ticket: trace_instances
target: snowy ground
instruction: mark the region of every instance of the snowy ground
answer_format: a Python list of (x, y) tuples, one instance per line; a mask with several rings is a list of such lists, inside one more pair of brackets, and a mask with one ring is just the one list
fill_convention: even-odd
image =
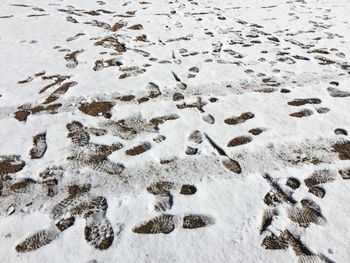
[(0, 262), (298, 262), (350, 262), (350, 141), (348, 135), (350, 131), (350, 2), (346, 0), (202, 0), (147, 1), (15, 0), (2, 0), (0, 4), (0, 182)]

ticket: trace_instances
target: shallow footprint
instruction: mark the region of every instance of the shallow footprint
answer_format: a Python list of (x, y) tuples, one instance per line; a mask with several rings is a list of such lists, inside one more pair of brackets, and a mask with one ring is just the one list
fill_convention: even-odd
[(86, 241), (92, 246), (97, 249), (102, 250), (108, 249), (112, 244), (114, 239), (114, 232), (112, 227), (108, 219), (104, 218), (100, 221), (97, 221), (87, 222), (84, 232)]
[(246, 144), (251, 142), (252, 140), (253, 139), (249, 136), (241, 136), (237, 137), (229, 141), (229, 144), (228, 142), (227, 147), (234, 147)]
[(287, 212), (289, 219), (298, 224), (302, 227), (306, 227), (311, 223), (318, 224), (316, 225), (322, 224), (325, 220), (321, 213), (317, 210), (319, 210), (314, 203), (308, 200), (302, 200), (301, 202), (302, 208), (296, 207), (292, 207), (294, 208), (287, 209)]
[(159, 182), (152, 183), (147, 189), (148, 192), (154, 195), (163, 195), (167, 196), (174, 187), (174, 183), (166, 181), (157, 181)]
[(292, 101), (288, 102), (288, 105), (293, 106), (302, 106), (308, 104), (320, 104), (321, 102), (321, 100), (316, 98), (310, 98), (306, 99), (296, 99)]
[(344, 180), (350, 180), (350, 168), (345, 169), (339, 170), (340, 175), (341, 175)]
[(42, 134), (37, 134), (37, 135), (33, 137), (33, 147), (30, 151), (31, 160), (32, 159), (38, 159), (42, 157), (45, 153), (47, 149), (46, 137), (46, 133), (40, 133)]
[(259, 128), (254, 128), (252, 129), (251, 129), (247, 132), (251, 133), (251, 134), (256, 136), (261, 134), (261, 133), (265, 131), (265, 129)]
[(254, 118), (255, 117), (254, 113), (250, 112), (247, 112), (243, 113), (239, 116), (229, 118), (224, 120), (225, 123), (229, 125), (235, 125), (243, 123), (250, 119)]
[(189, 71), (189, 73), (187, 77), (188, 78), (195, 78), (196, 76), (199, 72), (199, 68), (195, 67), (191, 67), (188, 71)]
[(147, 142), (145, 142), (141, 144), (127, 150), (126, 151), (125, 153), (130, 156), (134, 156), (139, 155), (151, 149), (151, 144)]
[(168, 234), (172, 232), (175, 228), (174, 217), (173, 215), (164, 214), (162, 215), (154, 218), (137, 226), (132, 229), (133, 232), (139, 234), (160, 234), (160, 233), (164, 234)]
[(26, 238), (25, 240), (20, 243), (15, 247), (16, 251), (20, 253), (29, 252), (39, 249), (39, 248), (48, 244), (52, 242), (59, 234), (59, 233), (64, 231), (73, 225), (75, 221), (75, 217), (71, 217), (69, 218), (64, 218), (62, 219), (53, 226), (52, 226), (48, 229), (42, 230), (35, 233)]
[(277, 236), (274, 234), (273, 234), (269, 236), (266, 236), (262, 242), (261, 246), (265, 248), (266, 249), (277, 250), (282, 249), (286, 249), (288, 248), (288, 244), (281, 236)]
[(242, 170), (241, 167), (238, 162), (232, 159), (227, 157), (228, 158), (225, 158), (222, 162), (223, 166), (230, 171), (237, 174), (240, 174)]
[(301, 118), (310, 116), (314, 113), (312, 111), (307, 109), (304, 109), (298, 112), (292, 113), (289, 115), (292, 117)]
[(16, 251), (20, 253), (29, 252), (39, 249), (39, 248), (48, 244), (54, 240), (58, 233), (53, 231), (42, 230), (28, 237), (22, 242), (20, 243), (15, 247)]
[(215, 119), (211, 114), (205, 113), (204, 113), (202, 117), (202, 120), (210, 124), (214, 124), (215, 120)]
[(180, 190), (180, 194), (185, 195), (192, 195), (196, 193), (197, 192), (197, 188), (193, 185), (189, 185), (185, 184), (186, 185), (182, 185)]
[(214, 220), (212, 217), (204, 215), (187, 215), (183, 217), (183, 228), (188, 229), (194, 229), (199, 228), (206, 227), (210, 225), (214, 224)]

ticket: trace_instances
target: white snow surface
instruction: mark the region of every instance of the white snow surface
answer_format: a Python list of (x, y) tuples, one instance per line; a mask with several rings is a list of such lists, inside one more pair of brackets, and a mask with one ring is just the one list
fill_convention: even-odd
[[(126, 262), (306, 262), (350, 262), (350, 141), (347, 134), (350, 130), (350, 2), (346, 0), (202, 0), (149, 0), (145, 1), (111, 0), (1, 0), (0, 5), (0, 213), (0, 262)], [(89, 193), (81, 193), (82, 198), (104, 197), (108, 205), (104, 212), (97, 212), (92, 220), (108, 220), (113, 230), (113, 240), (106, 249), (97, 249), (85, 239), (86, 227), (90, 219), (68, 212), (60, 218), (53, 218), (52, 208), (68, 196), (68, 188), (73, 185), (90, 185)], [(138, 234), (134, 227), (165, 214), (173, 216), (174, 230), (167, 234)], [(146, 190), (150, 185), (161, 181), (174, 182), (175, 188), (170, 191), (172, 203), (165, 212), (156, 211), (153, 206), (159, 198)], [(287, 231), (309, 251), (298, 254), (290, 241), (282, 249), (267, 249), (262, 245), (267, 237), (283, 235)], [(18, 251), (18, 246), (28, 237), (44, 229), (58, 234), (47, 244), (26, 252)], [(317, 220), (301, 224), (292, 219), (290, 212), (301, 208), (304, 201), (308, 202), (319, 215)], [(184, 216), (199, 215), (212, 219), (205, 227), (190, 229), (183, 228)], [(83, 145), (76, 145), (67, 126), (78, 121), (82, 126), (78, 133), (89, 134), (89, 140)], [(109, 111), (90, 115), (82, 110), (82, 105), (101, 101), (111, 103)], [(60, 170), (52, 195), (48, 196), (46, 179), (40, 176), (44, 169)], [(95, 164), (90, 164), (88, 158), (97, 153), (98, 146), (120, 144), (120, 149), (111, 151)], [(314, 185), (324, 196), (314, 195), (306, 179), (317, 173), (326, 174), (328, 179)], [(4, 168), (5, 159), (13, 155), (19, 156), (15, 163), (24, 165), (21, 169), (8, 171)], [(75, 223), (61, 233), (56, 227), (57, 221), (74, 215)], [(127, 150), (146, 142), (150, 148), (138, 155), (130, 155)], [(222, 164), (231, 158), (241, 166), (241, 172), (232, 172)], [(179, 190), (182, 185), (194, 185), (197, 191), (192, 195), (182, 195)], [(263, 213), (273, 210), (273, 216), (268, 226), (262, 230)], [(233, 125), (228, 121), (248, 113), (252, 117)], [(290, 177), (301, 182), (296, 190), (285, 184)], [(152, 117), (173, 116), (157, 125), (152, 125)], [(277, 200), (268, 205), (265, 197), (268, 192), (277, 194)], [(31, 157), (34, 147), (46, 150), (37, 158)], [(35, 143), (34, 136), (45, 133), (45, 142)], [(196, 131), (202, 136), (200, 141), (191, 140), (190, 135)], [(280, 192), (295, 202), (281, 201)], [(59, 103), (55, 110), (43, 108)], [(189, 154), (188, 147), (196, 148), (195, 154)], [(18, 118), (18, 113), (27, 114), (25, 119)], [(92, 128), (99, 129), (103, 134), (95, 134)], [(150, 90), (155, 88), (157, 95), (152, 97)], [(184, 97), (174, 100), (178, 92)], [(238, 145), (229, 145), (233, 138)], [(115, 128), (118, 123), (127, 127)], [(262, 133), (253, 135), (256, 128)], [(129, 100), (119, 98), (132, 95)]]

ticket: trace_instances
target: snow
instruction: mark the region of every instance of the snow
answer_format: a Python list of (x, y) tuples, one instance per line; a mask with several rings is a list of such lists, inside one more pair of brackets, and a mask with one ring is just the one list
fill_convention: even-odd
[[(0, 213), (0, 262), (260, 262), (349, 262), (350, 230), (347, 226), (350, 218), (350, 181), (339, 173), (350, 168), (350, 145), (348, 135), (350, 131), (350, 61), (350, 27), (348, 19), (350, 4), (347, 0), (265, 0), (147, 1), (18, 0), (0, 2), (0, 126)], [(134, 227), (165, 214), (173, 216), (174, 230), (167, 234), (137, 234)], [(97, 249), (93, 243), (102, 236), (89, 241), (85, 235), (88, 227), (109, 222), (114, 234), (111, 244), (105, 249)], [(298, 253), (290, 240), (285, 249), (267, 249), (261, 244), (270, 236), (282, 237), (288, 230), (309, 252)], [(18, 251), (18, 245), (34, 234), (44, 230), (58, 234), (47, 244), (27, 252)], [(111, 101), (110, 118), (105, 118), (102, 106), (97, 117), (79, 110), (81, 103)], [(186, 229), (183, 225), (184, 216), (198, 215), (212, 220), (205, 227)], [(32, 148), (44, 146), (41, 142), (36, 146), (33, 137), (45, 132), (47, 149), (42, 158), (32, 159), (29, 153)], [(152, 184), (165, 181), (173, 182), (174, 186), (166, 197), (152, 194), (147, 188)], [(93, 207), (96, 197), (104, 197), (109, 207), (98, 204), (90, 216), (85, 210), (77, 214), (72, 207), (85, 201)], [(4, 160), (16, 154), (25, 166), (14, 172), (4, 171)], [(315, 222), (305, 212), (300, 220), (310, 220), (306, 226), (292, 220), (291, 211), (304, 211), (319, 214)], [(327, 171), (326, 180), (309, 187), (304, 180), (321, 171)], [(57, 220), (53, 218), (53, 208), (67, 199), (71, 202)], [(42, 173), (47, 168), (56, 171), (47, 178), (56, 180), (52, 196), (48, 196), (49, 183)], [(77, 196), (68, 195), (72, 185), (88, 185), (91, 189)], [(74, 224), (60, 233), (56, 223), (71, 216), (75, 217)], [(227, 123), (226, 119), (238, 117), (245, 113), (254, 113), (253, 117), (234, 125)], [(141, 154), (129, 155), (127, 151), (146, 142), (152, 147)], [(242, 169), (241, 173), (231, 171), (222, 164), (229, 159), (237, 161)], [(100, 145), (122, 144), (123, 148), (106, 152), (96, 150)], [(191, 195), (180, 194), (180, 187), (187, 184), (195, 186), (197, 191)], [(250, 141), (234, 147), (227, 146), (230, 140), (243, 137)], [(266, 228), (262, 229), (263, 215), (272, 210), (273, 218)], [(301, 185), (295, 190), (286, 185), (288, 178), (297, 178)], [(153, 126), (151, 118), (177, 116)], [(165, 212), (156, 211), (155, 206), (160, 200), (169, 206)], [(299, 99), (319, 99), (319, 102), (291, 105)], [(265, 197), (268, 192), (278, 194), (275, 201), (269, 205)], [(161, 95), (151, 96), (148, 84), (158, 88)], [(82, 128), (72, 131), (67, 127), (74, 122), (81, 122)], [(189, 139), (196, 130), (203, 136), (199, 142)], [(28, 112), (27, 120), (21, 120), (16, 114), (22, 111)], [(292, 115), (303, 110), (310, 115), (299, 118)], [(204, 120), (208, 113), (215, 121), (211, 124)], [(57, 103), (61, 104), (56, 110), (44, 109)], [(185, 99), (174, 100), (175, 93), (181, 93)], [(342, 142), (343, 155), (334, 146)], [(316, 190), (325, 193), (322, 198), (311, 192)], [(65, 90), (64, 85), (70, 82), (78, 83)], [(102, 135), (97, 136), (91, 128), (100, 129)], [(188, 147), (196, 148), (195, 154), (189, 155)], [(124, 101), (119, 97), (131, 95), (135, 97)], [(263, 131), (258, 135), (253, 135), (252, 128)], [(123, 171), (112, 169), (117, 164), (121, 164)], [(117, 22), (122, 24), (121, 29), (112, 29)], [(110, 58), (122, 64), (113, 66)], [(162, 142), (156, 142), (159, 136), (166, 137)], [(57, 94), (49, 104), (44, 101)], [(105, 123), (114, 122), (114, 130)], [(138, 30), (129, 27), (143, 25)], [(92, 157), (100, 158), (95, 164)]]

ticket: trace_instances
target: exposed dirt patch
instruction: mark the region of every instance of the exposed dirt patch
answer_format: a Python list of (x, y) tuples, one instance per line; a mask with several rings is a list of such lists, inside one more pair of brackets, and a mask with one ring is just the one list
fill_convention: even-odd
[(105, 59), (97, 60), (95, 62), (95, 66), (93, 68), (94, 71), (98, 71), (103, 69), (104, 68), (119, 66), (123, 65), (122, 64), (117, 58), (111, 58), (113, 59), (103, 60)]
[(94, 45), (97, 46), (101, 46), (105, 48), (111, 48), (118, 52), (118, 53), (122, 53), (126, 51), (126, 47), (124, 43), (119, 42), (118, 38), (113, 36), (108, 36), (104, 38), (103, 38), (100, 40), (95, 42)]
[(77, 185), (76, 184), (68, 186), (68, 192), (69, 198), (74, 198), (81, 194), (89, 192), (91, 189), (91, 184)]
[(262, 234), (271, 224), (273, 220), (274, 214), (272, 211), (273, 210), (267, 209), (266, 211), (265, 209), (262, 217), (262, 220), (260, 230), (260, 234)]
[(28, 79), (21, 80), (16, 83), (20, 84), (25, 84), (30, 82), (34, 79), (31, 77), (26, 78)]
[(176, 114), (172, 114), (168, 115), (152, 118), (149, 122), (155, 126), (159, 126), (157, 125), (162, 124), (167, 121), (171, 120), (175, 120), (179, 118), (180, 117)]
[(229, 158), (226, 158), (226, 159), (222, 161), (223, 166), (232, 172), (238, 174), (240, 174), (242, 170), (241, 171), (241, 167), (238, 162)]
[(183, 228), (188, 229), (193, 229), (205, 227), (210, 225), (214, 223), (212, 218), (207, 216), (201, 215), (188, 215), (183, 217)]
[(271, 78), (264, 78), (263, 80), (262, 78), (262, 83), (263, 81), (264, 85), (273, 87), (277, 87), (281, 85), (281, 83), (276, 80), (275, 80)]
[(174, 101), (179, 101), (184, 99), (184, 95), (180, 93), (174, 93), (172, 99)]
[(124, 27), (125, 26), (127, 25), (123, 22), (118, 22), (116, 23), (112, 26), (111, 31), (115, 32)]
[(26, 121), (28, 116), (30, 115), (30, 111), (24, 110), (19, 110), (14, 113), (14, 117), (19, 121)]
[(174, 220), (174, 216), (165, 214), (154, 218), (149, 221), (142, 224), (133, 228), (132, 232), (139, 234), (157, 234), (161, 233), (163, 234), (167, 234), (171, 233), (174, 229), (175, 227)]
[(58, 222), (55, 224), (58, 229), (62, 232), (67, 229), (73, 225), (75, 221), (75, 217), (68, 217), (70, 218), (62, 219)]
[(308, 200), (302, 200), (301, 202), (302, 208), (296, 207), (291, 208), (287, 210), (287, 212), (289, 219), (298, 224), (302, 227), (307, 227), (310, 223), (319, 224), (324, 221), (324, 219), (322, 215), (315, 206), (316, 205), (312, 202)]
[(228, 142), (227, 147), (234, 147), (246, 144), (251, 142), (252, 140), (253, 139), (249, 136), (241, 136), (237, 137), (229, 141), (229, 144)]
[(260, 134), (265, 130), (261, 128), (252, 128), (254, 129), (250, 129), (248, 132), (256, 136)]
[(316, 111), (320, 114), (324, 114), (330, 111), (330, 109), (325, 107), (320, 107), (322, 108), (317, 108)]
[(47, 231), (46, 230), (42, 230), (28, 237), (22, 242), (20, 243), (15, 247), (16, 251), (20, 253), (29, 252), (36, 250), (45, 245), (49, 244), (55, 237), (55, 235), (53, 235)]
[(226, 119), (225, 120), (224, 122), (229, 125), (235, 125), (246, 122), (248, 120), (254, 118), (255, 115), (254, 114), (250, 112), (246, 112), (237, 117), (234, 117)]
[(291, 91), (287, 89), (284, 89), (284, 88), (279, 91), (282, 93), (290, 93)]
[(25, 162), (20, 159), (20, 156), (16, 155), (9, 155), (5, 156), (0, 156), (0, 175), (11, 174), (15, 173), (21, 170), (22, 170), (25, 165)]
[(341, 175), (344, 180), (350, 180), (350, 168), (347, 169), (339, 170), (340, 175)]
[(312, 253), (300, 240), (300, 239), (292, 234), (287, 230), (286, 230), (282, 233), (281, 237), (290, 245), (294, 252), (297, 256), (312, 255)]
[(309, 188), (309, 192), (317, 197), (322, 198), (325, 196), (326, 192), (324, 189), (318, 186), (313, 186), (315, 187), (311, 187)]
[(55, 103), (57, 104), (52, 104), (45, 106), (41, 105), (34, 107), (30, 109), (31, 113), (34, 114), (39, 113), (45, 111), (51, 114), (54, 114), (58, 112), (56, 110), (62, 106), (62, 104), (60, 103)]
[(117, 164), (112, 162), (108, 160), (108, 156), (113, 152), (122, 148), (122, 144), (112, 144), (111, 146), (103, 145), (93, 145), (95, 144), (91, 145), (91, 151), (85, 155), (81, 156), (72, 156), (73, 161), (75, 159), (82, 162), (86, 165), (92, 168), (93, 170), (100, 171), (111, 174), (120, 174), (124, 168), (125, 167), (121, 164)]
[(134, 98), (135, 100), (135, 96), (133, 95), (124, 95), (126, 96), (122, 96), (115, 98), (117, 99), (124, 102), (128, 102), (133, 100)]
[(327, 65), (336, 64), (336, 61), (332, 60), (322, 56), (315, 56), (314, 58), (319, 61), (319, 64), (322, 65)]
[(151, 144), (147, 142), (145, 142), (141, 144), (129, 149), (125, 152), (127, 155), (134, 156), (141, 154), (151, 149)]
[(31, 160), (32, 159), (38, 159), (42, 157), (45, 153), (47, 149), (46, 136), (46, 132), (35, 135), (33, 138), (33, 147), (30, 151)]
[(77, 85), (79, 83), (75, 82), (67, 82), (63, 84), (50, 95), (46, 99), (43, 103), (43, 104), (47, 104), (57, 100), (60, 96), (64, 94), (72, 87)]
[(274, 250), (281, 249), (287, 249), (288, 247), (288, 243), (281, 237), (277, 237), (276, 235), (272, 234), (272, 235), (265, 237), (261, 245), (266, 249), (270, 249)]
[(296, 189), (300, 187), (300, 182), (297, 178), (291, 177), (289, 178), (288, 179), (286, 183), (286, 185), (295, 190)]
[(10, 187), (10, 191), (18, 193), (25, 192), (30, 186), (31, 185), (37, 183), (33, 180), (28, 178), (26, 178), (13, 183)]
[(333, 176), (331, 174), (329, 170), (318, 170), (320, 171), (315, 171), (312, 175), (305, 179), (304, 182), (307, 187), (313, 187), (318, 185), (321, 184), (334, 181), (335, 180)]
[(53, 83), (47, 85), (42, 88), (39, 92), (39, 94), (43, 93), (50, 88), (56, 86), (56, 85), (60, 85), (62, 83), (66, 80), (70, 78), (70, 76), (66, 75), (51, 75), (49, 76), (42, 76), (42, 80), (53, 80)]
[(88, 115), (93, 116), (103, 116), (106, 118), (110, 118), (111, 116), (110, 110), (112, 109), (114, 105), (112, 102), (106, 101), (94, 101), (96, 102), (87, 103), (83, 103), (79, 106), (79, 110)]
[(52, 197), (56, 195), (58, 191), (57, 192), (58, 179), (54, 178), (53, 178), (51, 179), (44, 180), (44, 181), (40, 183), (46, 188), (47, 194), (48, 197)]
[(291, 112), (290, 116), (298, 118), (301, 118), (310, 116), (314, 113), (312, 111), (307, 109), (304, 109), (298, 112), (292, 113)]
[(187, 195), (191, 195), (195, 194), (197, 190), (195, 186), (193, 185), (182, 185), (181, 189), (180, 190), (180, 194)]
[(158, 85), (152, 82), (149, 82), (147, 86), (146, 87), (146, 88), (148, 95), (149, 98), (156, 98), (160, 96), (162, 94)]
[(77, 56), (79, 54), (85, 51), (83, 50), (78, 50), (74, 51), (70, 53), (68, 53), (65, 57), (65, 58), (67, 62), (66, 67), (70, 68), (74, 68), (78, 65)]
[(143, 26), (140, 24), (135, 24), (135, 25), (128, 27), (128, 29), (133, 30), (139, 30), (143, 29)]
[(320, 104), (321, 102), (321, 100), (316, 98), (310, 98), (306, 99), (296, 99), (292, 101), (288, 102), (288, 105), (295, 106), (302, 106), (308, 104)]
[(174, 183), (167, 181), (161, 181), (153, 183), (148, 187), (147, 186), (147, 191), (155, 195), (169, 195), (170, 191), (173, 189), (174, 185)]
[[(128, 67), (120, 68), (121, 73), (122, 72), (119, 77), (119, 79), (124, 79), (130, 77), (134, 77), (138, 75), (140, 75), (146, 72), (146, 69), (135, 66), (131, 67)], [(146, 97), (146, 98), (150, 99), (147, 97)]]
[(350, 141), (340, 141), (332, 145), (333, 151), (334, 152), (338, 153), (338, 156), (340, 160), (350, 160)]
[(286, 203), (291, 204), (295, 204), (296, 202), (290, 194), (280, 187), (280, 185), (273, 181), (273, 180), (270, 175), (266, 174), (265, 173), (264, 177), (268, 182), (271, 186), (271, 190), (266, 194), (263, 200), (266, 205), (270, 206), (274, 206), (277, 204)]
[(198, 111), (203, 113), (204, 111), (203, 107), (206, 105), (202, 102), (200, 100), (199, 102), (189, 103), (185, 103), (176, 105), (177, 108), (180, 109), (193, 108), (197, 108)]
[(190, 147), (192, 146), (187, 146), (186, 151), (185, 149), (185, 154), (188, 155), (194, 155), (198, 153), (198, 148)]
[(84, 233), (86, 241), (92, 246), (97, 249), (101, 250), (105, 250), (109, 248), (113, 243), (114, 239), (114, 234), (113, 229), (110, 223), (107, 219), (105, 219), (99, 222), (94, 222), (85, 226)]
[(84, 146), (88, 145), (90, 138), (90, 137), (86, 129), (80, 122), (74, 121), (72, 122), (67, 124), (66, 127), (67, 128), (69, 132), (67, 136), (67, 137), (71, 139), (72, 143), (76, 146)]

